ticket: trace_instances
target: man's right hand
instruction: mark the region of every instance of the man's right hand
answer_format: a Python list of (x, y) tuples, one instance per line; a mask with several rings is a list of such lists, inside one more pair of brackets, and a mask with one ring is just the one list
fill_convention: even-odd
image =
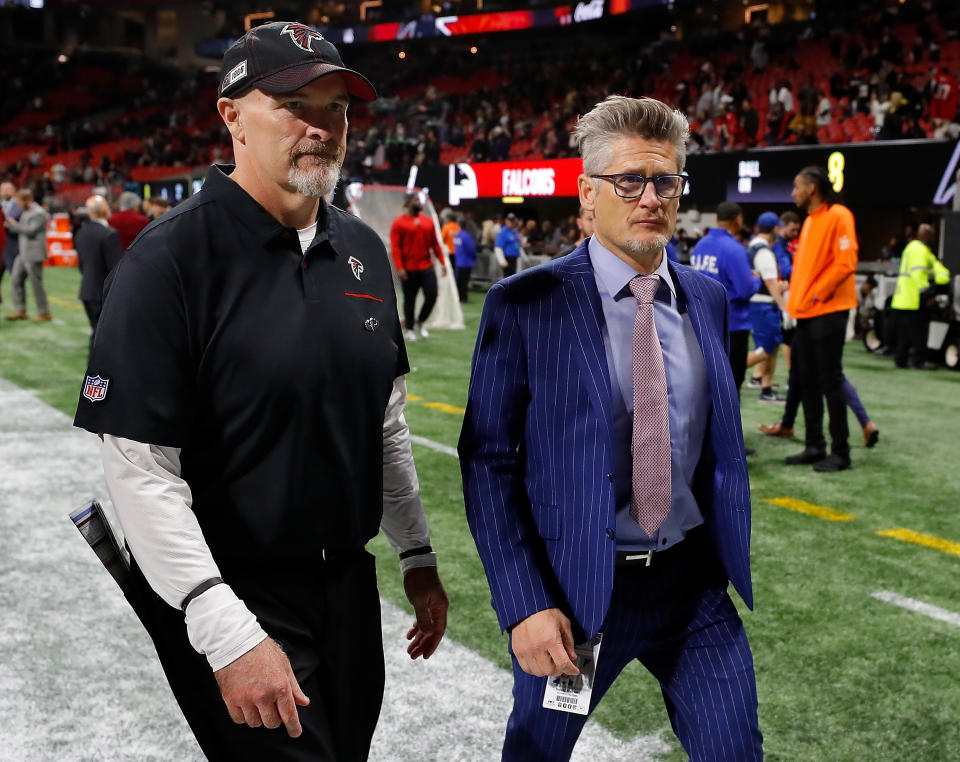
[(407, 271), (403, 268), (398, 268), (396, 272), (397, 272), (397, 276), (400, 281), (405, 281), (407, 278)]
[(578, 675), (579, 671), (572, 661), (576, 659), (570, 621), (557, 607), (540, 611), (519, 622), (511, 631), (511, 646), (521, 668), (529, 674), (537, 677), (567, 675)]
[(257, 727), (264, 726), (273, 730), (283, 724), (291, 737), (299, 737), (302, 732), (297, 706), (307, 706), (310, 700), (302, 691), (293, 672), (288, 659), (275, 641), (269, 637), (234, 661), (214, 673), (229, 713), (235, 723)]

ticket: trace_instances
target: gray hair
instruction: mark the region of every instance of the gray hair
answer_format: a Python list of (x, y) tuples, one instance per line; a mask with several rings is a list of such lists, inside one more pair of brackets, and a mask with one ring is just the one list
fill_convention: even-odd
[(126, 191), (121, 193), (118, 199), (118, 207), (121, 211), (125, 211), (139, 208), (141, 201), (140, 197), (135, 193), (131, 191)]
[(686, 118), (682, 113), (655, 99), (645, 97), (637, 99), (612, 94), (581, 117), (573, 133), (574, 140), (578, 146), (584, 163), (584, 173), (590, 175), (602, 173), (610, 162), (610, 143), (621, 136), (636, 136), (644, 139), (665, 141), (673, 144), (676, 154), (678, 173), (684, 170), (686, 155), (686, 144), (689, 138), (689, 130)]

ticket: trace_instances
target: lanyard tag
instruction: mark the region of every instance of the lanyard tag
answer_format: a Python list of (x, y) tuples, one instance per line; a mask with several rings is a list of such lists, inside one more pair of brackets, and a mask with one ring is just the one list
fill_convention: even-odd
[(576, 676), (547, 677), (542, 708), (585, 715), (589, 712), (596, 667), (603, 633), (598, 633), (593, 639), (575, 646), (577, 657), (574, 663), (581, 672)]

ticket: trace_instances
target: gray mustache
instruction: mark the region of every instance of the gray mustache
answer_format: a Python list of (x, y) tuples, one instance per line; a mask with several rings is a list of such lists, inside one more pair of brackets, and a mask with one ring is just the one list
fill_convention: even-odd
[(337, 145), (330, 147), (322, 143), (315, 143), (306, 145), (300, 146), (294, 151), (291, 158), (295, 162), (301, 157), (305, 155), (316, 155), (330, 162), (340, 160), (341, 148)]

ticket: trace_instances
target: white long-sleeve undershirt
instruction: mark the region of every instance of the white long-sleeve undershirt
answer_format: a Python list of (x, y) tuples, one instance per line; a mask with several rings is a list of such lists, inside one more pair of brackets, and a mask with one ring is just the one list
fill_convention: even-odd
[[(179, 609), (184, 598), (202, 582), (221, 575), (192, 509), (192, 492), (181, 476), (179, 449), (163, 447), (104, 434), (102, 456), (107, 485), (129, 548), (152, 589), (168, 604)], [(383, 423), (383, 517), (380, 525), (391, 547), (398, 553), (430, 545), (430, 536), (420, 497), (409, 432), (404, 415), (406, 399), (405, 378), (396, 378)], [(185, 620), (189, 641), (198, 652), (205, 654), (214, 672), (241, 656), (267, 637), (257, 620), (227, 584), (217, 584), (192, 600), (187, 606)], [(436, 554), (428, 553), (403, 559), (400, 563), (402, 572), (421, 566), (436, 566)]]

